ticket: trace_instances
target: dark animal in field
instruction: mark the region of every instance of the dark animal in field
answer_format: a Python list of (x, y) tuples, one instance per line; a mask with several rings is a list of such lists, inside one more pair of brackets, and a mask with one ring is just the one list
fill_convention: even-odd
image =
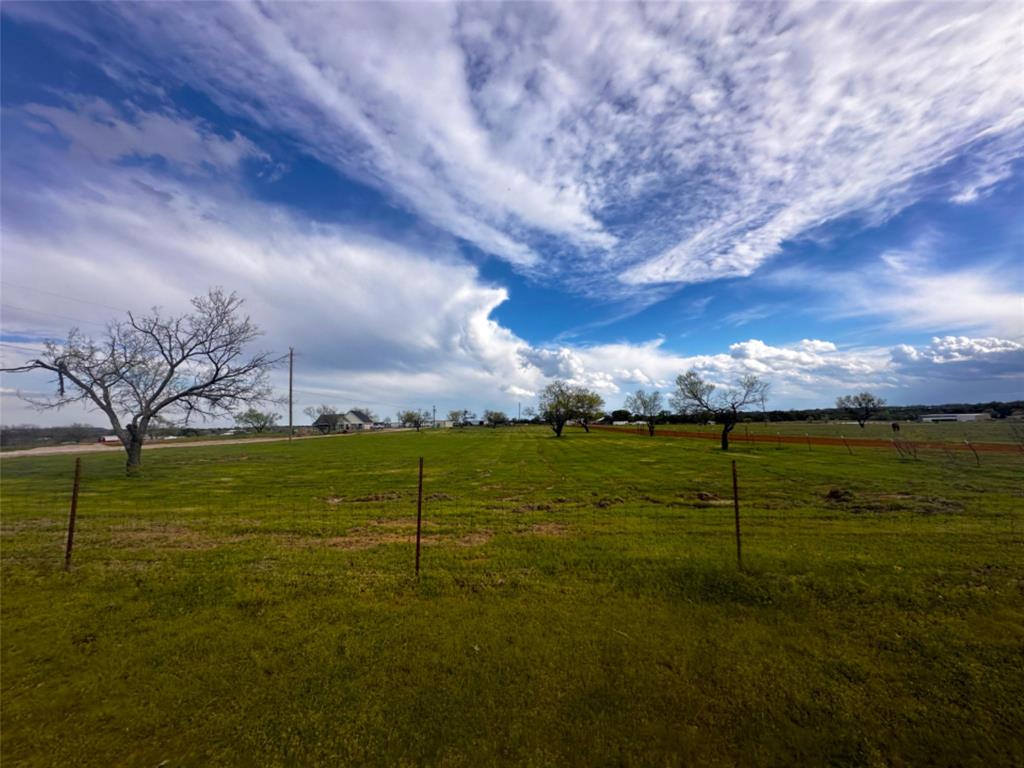
[(891, 428), (894, 433), (899, 433), (900, 431), (900, 427), (899, 423), (895, 422), (891, 422)]

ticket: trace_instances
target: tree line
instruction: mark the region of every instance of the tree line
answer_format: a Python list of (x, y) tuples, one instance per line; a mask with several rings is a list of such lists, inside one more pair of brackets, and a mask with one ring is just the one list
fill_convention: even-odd
[[(110, 322), (104, 335), (96, 340), (72, 328), (63, 344), (47, 342), (41, 354), (8, 372), (45, 371), (54, 374), (55, 394), (49, 397), (24, 398), (39, 409), (56, 409), (80, 402), (105, 414), (126, 451), (126, 472), (133, 475), (141, 465), (141, 450), (147, 436), (176, 422), (187, 426), (191, 419), (234, 417), (239, 425), (260, 432), (274, 428), (281, 416), (257, 409), (259, 403), (274, 402), (268, 372), (287, 358), (262, 351), (247, 354), (245, 349), (261, 336), (261, 331), (242, 311), (243, 299), (213, 288), (206, 295), (193, 298), (191, 311), (179, 316), (165, 316), (156, 307), (147, 315), (128, 314), (126, 320)], [(662, 392), (639, 389), (627, 397), (623, 406), (630, 418), (642, 419), (653, 437), (657, 423), (676, 420), (713, 420), (722, 426), (721, 447), (727, 451), (730, 433), (738, 422), (751, 416), (744, 408), (759, 405), (762, 419), (854, 417), (862, 427), (872, 418), (912, 418), (932, 412), (989, 410), (997, 417), (1008, 416), (1024, 402), (895, 407), (869, 392), (839, 397), (835, 409), (767, 412), (765, 404), (770, 385), (755, 375), (744, 375), (726, 387), (715, 385), (694, 370), (678, 375), (666, 409)], [(590, 425), (606, 417), (602, 395), (590, 389), (555, 379), (540, 394), (537, 412), (528, 409), (527, 417), (548, 423), (558, 438), (568, 422), (576, 422), (589, 432)], [(398, 422), (418, 430), (434, 417), (430, 412), (410, 410), (398, 413)], [(510, 421), (504, 411), (486, 410), (483, 422), (495, 428)], [(469, 411), (450, 411), (448, 417), (454, 424), (463, 425), (471, 421)], [(305, 409), (310, 418), (337, 411), (329, 405)], [(3, 434), (5, 446), (22, 435), (9, 428)], [(83, 430), (72, 426), (70, 433), (81, 434)]]

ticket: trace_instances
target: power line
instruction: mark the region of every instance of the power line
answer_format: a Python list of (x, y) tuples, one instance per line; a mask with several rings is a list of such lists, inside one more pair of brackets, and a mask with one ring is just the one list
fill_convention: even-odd
[(5, 347), (32, 354), (38, 354), (41, 350), (7, 342), (0, 342), (0, 346)]
[(7, 304), (0, 304), (0, 307), (8, 310), (23, 311), (44, 315), (69, 321), (74, 323), (100, 326), (105, 328), (106, 324), (98, 321), (88, 320), (83, 320), (47, 311)]
[(71, 296), (20, 284), (7, 281), (1, 281), (0, 286), (8, 286), (19, 289), (32, 291), (38, 293), (81, 303), (105, 308), (120, 312), (125, 312), (123, 308), (92, 301), (85, 300)]

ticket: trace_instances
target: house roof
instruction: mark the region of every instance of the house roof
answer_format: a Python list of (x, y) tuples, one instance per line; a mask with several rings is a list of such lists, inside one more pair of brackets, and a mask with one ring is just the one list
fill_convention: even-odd
[(334, 428), (339, 424), (362, 425), (372, 424), (372, 420), (366, 412), (353, 409), (343, 414), (338, 413), (324, 414), (318, 417), (312, 426), (326, 426)]
[(346, 419), (353, 423), (372, 424), (372, 420), (369, 415), (369, 414), (364, 411), (355, 409), (350, 409), (345, 415)]
[(321, 414), (316, 420), (313, 425), (314, 426), (326, 425), (332, 427), (336, 426), (339, 420), (343, 419), (343, 414), (331, 413), (326, 414)]

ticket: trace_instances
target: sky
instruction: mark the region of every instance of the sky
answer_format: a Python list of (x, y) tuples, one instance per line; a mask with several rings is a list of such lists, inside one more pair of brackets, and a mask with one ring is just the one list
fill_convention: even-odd
[[(73, 327), (99, 335), (109, 320), (156, 306), (175, 314), (214, 285), (238, 293), (263, 333), (262, 349), (296, 352), (296, 405), (368, 406), (382, 416), (407, 408), (518, 411), (555, 377), (597, 389), (613, 409), (638, 387), (671, 392), (676, 376), (692, 368), (720, 386), (753, 372), (772, 384), (768, 408), (828, 407), (839, 395), (868, 389), (896, 404), (1024, 399), (1024, 3), (574, 4), (316, 3), (7, 3), (0, 10), (2, 168), (0, 278), (0, 363), (14, 366)], [(51, 390), (43, 374), (4, 375), (0, 403), (3, 423), (104, 422), (81, 410), (38, 413), (18, 396)], [(284, 394), (288, 374), (278, 369), (273, 384)]]

